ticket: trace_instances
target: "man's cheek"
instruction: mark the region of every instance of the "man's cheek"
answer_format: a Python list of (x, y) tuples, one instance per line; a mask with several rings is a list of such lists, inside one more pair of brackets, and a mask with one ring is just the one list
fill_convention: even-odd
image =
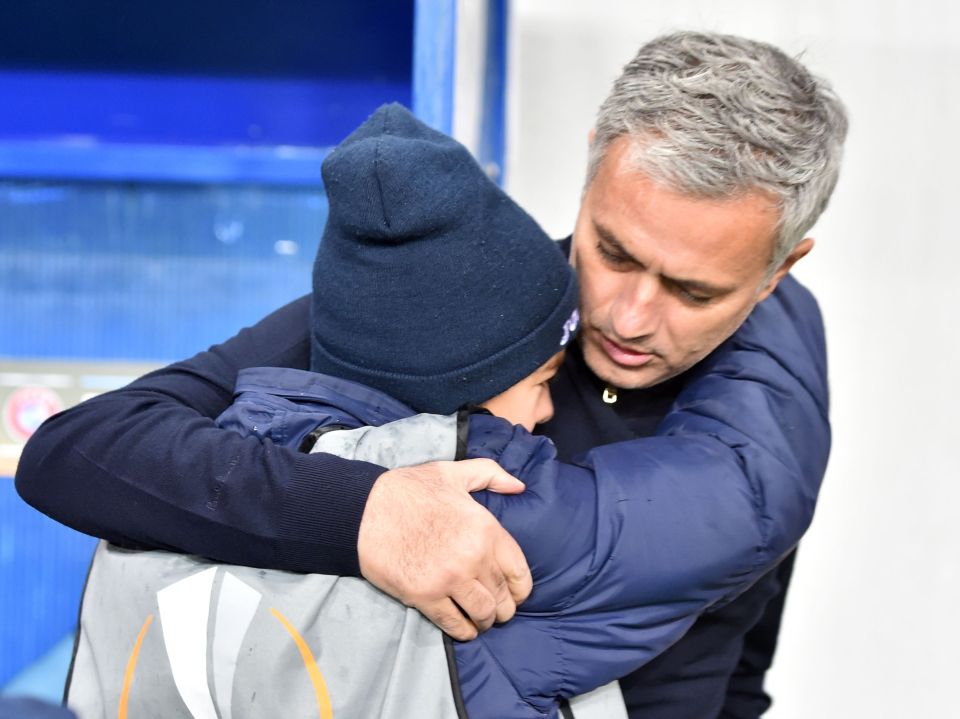
[(707, 354), (712, 346), (717, 333), (715, 327), (708, 323), (692, 321), (688, 318), (687, 322), (681, 322), (674, 326), (668, 341), (675, 352), (675, 364), (685, 369), (701, 359)]
[(604, 327), (606, 323), (606, 318), (609, 311), (609, 302), (604, 300), (602, 293), (595, 288), (582, 290), (581, 297), (581, 304), (582, 316), (586, 324), (596, 327)]

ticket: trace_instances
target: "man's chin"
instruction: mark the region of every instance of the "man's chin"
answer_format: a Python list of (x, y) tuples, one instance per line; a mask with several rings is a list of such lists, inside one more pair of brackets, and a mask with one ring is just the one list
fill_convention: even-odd
[(665, 368), (661, 359), (655, 356), (647, 363), (639, 367), (625, 367), (616, 363), (600, 349), (592, 344), (584, 343), (583, 348), (584, 360), (592, 372), (602, 381), (613, 387), (620, 389), (643, 389), (651, 387), (664, 381), (673, 375)]

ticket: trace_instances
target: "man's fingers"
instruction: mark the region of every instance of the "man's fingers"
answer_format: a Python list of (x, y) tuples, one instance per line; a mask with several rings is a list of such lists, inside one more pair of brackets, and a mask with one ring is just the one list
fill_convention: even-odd
[(444, 463), (445, 477), (449, 480), (459, 483), (466, 491), (473, 492), (485, 489), (502, 494), (515, 494), (523, 491), (526, 487), (521, 481), (511, 475), (492, 460), (483, 458)]
[[(375, 484), (369, 496), (358, 534), (358, 553), (362, 575), (385, 592), (414, 607), (456, 639), (468, 640), (498, 621), (508, 621), (515, 612), (517, 603), (528, 596), (531, 586), (529, 570), (519, 546), (493, 516), (468, 494), (468, 489), (495, 484), (517, 488), (523, 486), (491, 461), (479, 459), (461, 462), (441, 462), (385, 472)], [(457, 465), (473, 465), (464, 471)]]
[(516, 602), (511, 593), (509, 586), (503, 573), (497, 565), (492, 566), (493, 571), (489, 573), (482, 579), (483, 583), (492, 594), (496, 604), (496, 614), (495, 619), (496, 623), (503, 623), (510, 620), (516, 612)]
[(494, 596), (480, 581), (473, 579), (455, 588), (450, 597), (481, 633), (490, 628), (493, 624), (496, 618), (497, 605)]
[(494, 546), (494, 558), (496, 565), (503, 574), (508, 591), (515, 603), (520, 605), (529, 596), (533, 585), (531, 573), (522, 550), (513, 537), (503, 529)]
[(419, 609), (424, 616), (443, 631), (454, 639), (461, 641), (468, 641), (478, 637), (478, 632), (476, 626), (466, 618), (457, 605), (451, 600), (447, 598), (426, 606), (420, 606)]

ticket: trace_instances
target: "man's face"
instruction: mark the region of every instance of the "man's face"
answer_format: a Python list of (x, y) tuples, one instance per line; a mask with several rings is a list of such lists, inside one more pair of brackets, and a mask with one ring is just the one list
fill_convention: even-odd
[(631, 142), (626, 136), (612, 143), (583, 200), (574, 233), (571, 257), (580, 277), (582, 318), (581, 341), (586, 362), (598, 377), (617, 388), (646, 388), (679, 374), (701, 360), (737, 329), (757, 302), (766, 297), (793, 262), (808, 250), (813, 241), (806, 240), (771, 280), (766, 280), (779, 213), (769, 197), (759, 192), (721, 200), (690, 197), (659, 186), (629, 164)]

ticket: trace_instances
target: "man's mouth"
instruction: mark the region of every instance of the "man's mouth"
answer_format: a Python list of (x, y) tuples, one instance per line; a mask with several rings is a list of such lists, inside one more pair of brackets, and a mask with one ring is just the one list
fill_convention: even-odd
[(628, 348), (600, 334), (600, 339), (603, 350), (615, 363), (627, 367), (640, 367), (652, 360), (655, 355), (651, 353), (642, 352)]

